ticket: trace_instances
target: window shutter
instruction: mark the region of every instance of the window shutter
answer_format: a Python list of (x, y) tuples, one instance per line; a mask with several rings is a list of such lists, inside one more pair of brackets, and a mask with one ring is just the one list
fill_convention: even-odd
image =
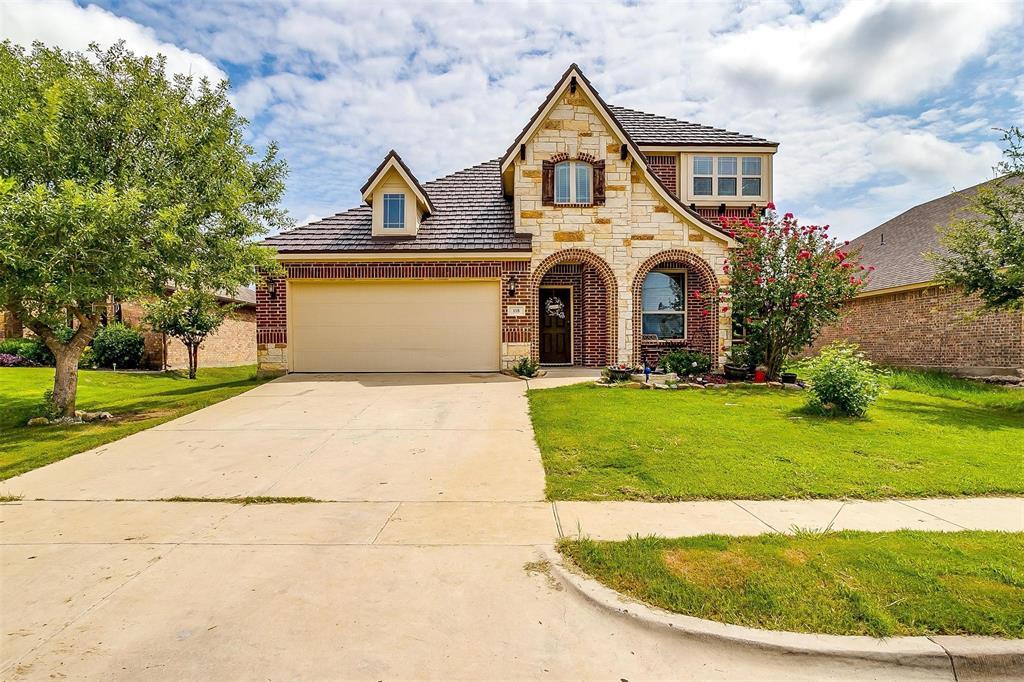
[(554, 204), (554, 162), (545, 159), (542, 163), (542, 205), (548, 206)]
[(594, 178), (593, 197), (593, 201), (594, 205), (605, 205), (605, 161), (601, 160), (593, 163), (593, 174)]

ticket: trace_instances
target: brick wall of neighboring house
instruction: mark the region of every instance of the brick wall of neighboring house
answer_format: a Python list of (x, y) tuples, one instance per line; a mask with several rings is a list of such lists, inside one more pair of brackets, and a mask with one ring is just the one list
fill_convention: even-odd
[(18, 338), (24, 336), (24, 331), (20, 322), (12, 315), (8, 311), (0, 310), (0, 339), (11, 338)]
[[(259, 372), (264, 375), (282, 374), (287, 371), (287, 279), (471, 279), (492, 278), (501, 282), (502, 345), (501, 354), (502, 366), (508, 366), (522, 356), (529, 355), (530, 329), (526, 317), (508, 317), (508, 306), (528, 304), (525, 281), (529, 274), (529, 263), (524, 260), (426, 261), (282, 263), (286, 273), (283, 277), (271, 278), (257, 286), (256, 349)], [(517, 280), (516, 294), (510, 296), (508, 283), (513, 277)], [(275, 284), (276, 293), (272, 298), (270, 291), (271, 280)]]
[[(251, 307), (242, 307), (235, 310), (216, 332), (208, 337), (201, 345), (199, 351), (199, 367), (215, 367), (254, 364), (256, 360), (256, 311)], [(148, 330), (142, 322), (145, 312), (141, 304), (134, 302), (121, 304), (122, 322), (143, 332), (145, 343), (144, 365), (155, 370), (162, 368), (164, 357), (164, 335)], [(168, 369), (182, 369), (188, 367), (187, 349), (181, 342), (172, 338), (166, 338), (166, 360)]]
[(854, 299), (845, 305), (841, 322), (825, 329), (814, 345), (812, 352), (835, 340), (844, 340), (858, 344), (872, 360), (885, 365), (931, 368), (963, 374), (987, 374), (1010, 371), (1024, 372), (1024, 313), (988, 313), (969, 318), (980, 308), (977, 298), (963, 296), (958, 289), (939, 286), (929, 287)]

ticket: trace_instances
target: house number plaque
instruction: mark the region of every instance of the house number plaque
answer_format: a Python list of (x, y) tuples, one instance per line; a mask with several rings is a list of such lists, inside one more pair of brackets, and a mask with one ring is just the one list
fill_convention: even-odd
[(522, 317), (526, 316), (526, 305), (508, 305), (507, 308), (507, 313), (506, 313), (508, 317)]

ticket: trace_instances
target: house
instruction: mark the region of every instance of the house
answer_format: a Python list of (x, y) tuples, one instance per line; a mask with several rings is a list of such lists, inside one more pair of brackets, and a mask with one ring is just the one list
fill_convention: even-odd
[[(246, 365), (255, 363), (256, 300), (255, 291), (248, 287), (238, 287), (236, 291), (218, 297), (223, 303), (237, 306), (216, 332), (207, 337), (199, 349), (200, 364), (205, 367)], [(109, 302), (104, 320), (121, 322), (142, 332), (145, 344), (142, 366), (152, 369), (183, 369), (188, 367), (187, 349), (181, 342), (146, 328), (143, 322), (145, 310), (143, 301)], [(0, 310), (0, 339), (25, 335), (25, 331), (13, 315)], [(168, 286), (168, 293), (174, 290)]]
[(815, 344), (815, 349), (839, 339), (856, 343), (876, 362), (887, 365), (932, 369), (967, 375), (1024, 374), (1024, 313), (979, 313), (980, 301), (976, 296), (965, 297), (960, 289), (939, 284), (936, 280), (936, 266), (926, 254), (943, 252), (940, 242), (941, 231), (955, 219), (962, 218), (977, 189), (987, 182), (917, 205), (851, 241), (851, 250), (860, 252), (862, 262), (876, 267), (863, 290), (844, 306), (843, 316), (838, 324), (825, 329)]
[(728, 280), (722, 268), (735, 241), (720, 227), (720, 217), (755, 215), (772, 199), (772, 163), (779, 144), (765, 139), (608, 105), (576, 65), (571, 65), (501, 157), (423, 184), (396, 151), (389, 152), (362, 187), (363, 205), (266, 239), (287, 273), (257, 287), (257, 353), (261, 372), (494, 371), (529, 356), (547, 365), (602, 366), (610, 363), (652, 361), (671, 348), (688, 348), (706, 352), (719, 365), (731, 341), (731, 320), (713, 300), (718, 285)]

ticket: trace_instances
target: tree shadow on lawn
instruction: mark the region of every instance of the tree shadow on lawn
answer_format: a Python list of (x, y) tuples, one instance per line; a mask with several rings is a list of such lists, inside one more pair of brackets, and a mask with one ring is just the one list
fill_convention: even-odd
[(785, 412), (791, 418), (800, 418), (816, 425), (829, 425), (857, 426), (874, 422), (872, 414), (879, 411), (905, 419), (909, 422), (921, 422), (944, 429), (962, 431), (980, 430), (987, 431), (1000, 431), (1008, 429), (1024, 429), (1024, 418), (1012, 411), (963, 403), (949, 405), (912, 399), (902, 396), (887, 396), (871, 407), (864, 418), (825, 414), (807, 404)]

